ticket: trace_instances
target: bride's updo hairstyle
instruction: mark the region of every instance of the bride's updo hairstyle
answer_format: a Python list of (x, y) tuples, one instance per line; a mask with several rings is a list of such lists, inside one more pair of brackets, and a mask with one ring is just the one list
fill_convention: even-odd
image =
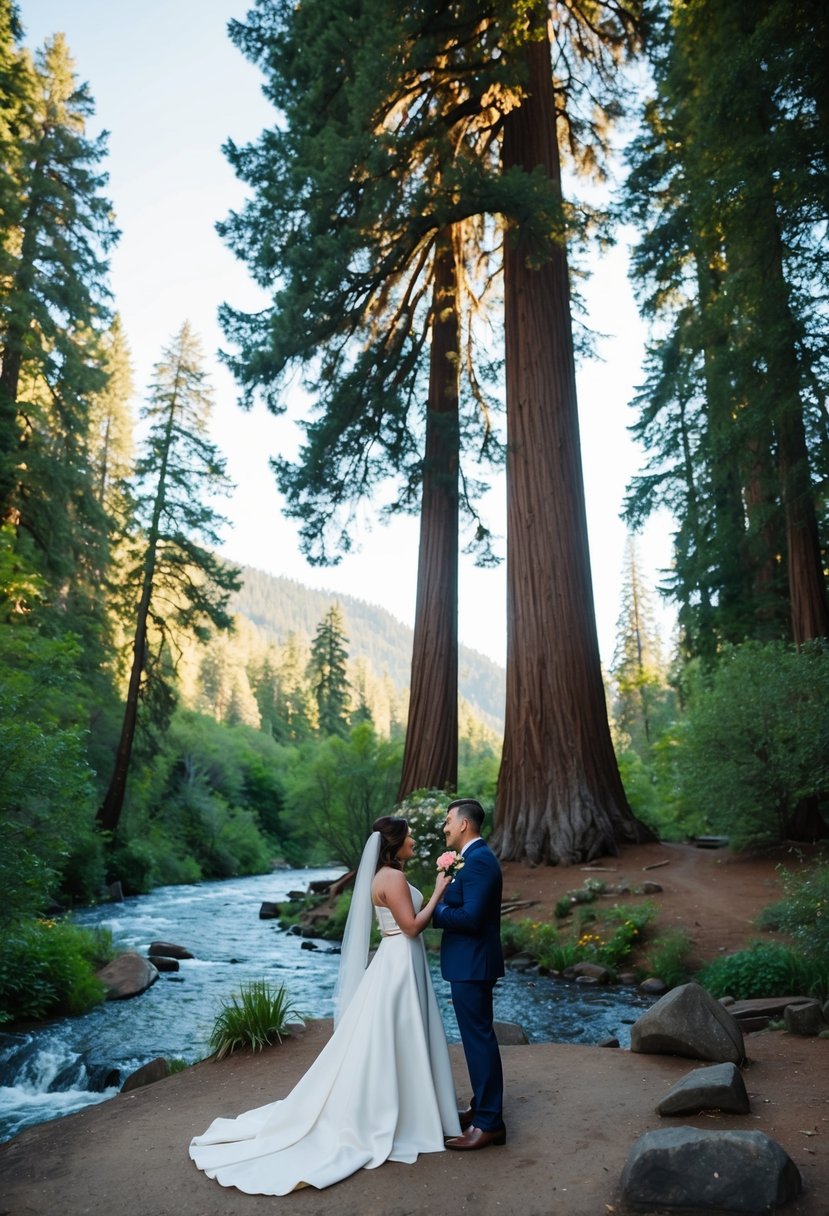
[(403, 818), (384, 816), (377, 819), (373, 825), (373, 831), (379, 832), (381, 837), (377, 869), (386, 866), (402, 870), (402, 865), (397, 859), (397, 853), (403, 844), (408, 833), (408, 822)]

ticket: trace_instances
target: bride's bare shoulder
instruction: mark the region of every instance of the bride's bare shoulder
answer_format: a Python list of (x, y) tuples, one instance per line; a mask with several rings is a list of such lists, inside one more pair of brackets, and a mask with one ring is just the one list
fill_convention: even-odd
[(393, 894), (398, 890), (407, 886), (406, 880), (402, 871), (390, 866), (383, 866), (377, 873), (372, 882), (372, 897), (375, 903), (383, 903), (387, 894)]

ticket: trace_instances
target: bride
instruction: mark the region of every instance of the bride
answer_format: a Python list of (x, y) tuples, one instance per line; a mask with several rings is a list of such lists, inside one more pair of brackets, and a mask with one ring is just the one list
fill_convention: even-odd
[[(377, 820), (362, 854), (344, 936), (335, 997), (334, 1035), (288, 1097), (232, 1118), (216, 1118), (204, 1134), (193, 1139), (188, 1152), (198, 1168), (222, 1184), (250, 1194), (283, 1195), (302, 1186), (327, 1187), (361, 1168), (375, 1168), (388, 1160), (413, 1164), (419, 1153), (443, 1151), (445, 1138), (459, 1135), (460, 1127), (445, 1034), (430, 977), (421, 935), (450, 879), (439, 873), (434, 893), (423, 907), (421, 894), (406, 882), (402, 867), (413, 855), (414, 841), (404, 819), (386, 816)], [(367, 967), (372, 909), (383, 937), (375, 956)]]

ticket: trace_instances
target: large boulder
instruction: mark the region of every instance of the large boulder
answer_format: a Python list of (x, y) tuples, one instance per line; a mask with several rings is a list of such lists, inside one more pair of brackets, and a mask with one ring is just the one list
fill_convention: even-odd
[(717, 1062), (731, 1062), (739, 1065), (745, 1058), (743, 1035), (737, 1022), (726, 1009), (698, 984), (688, 983), (670, 990), (635, 1022), (631, 1030), (631, 1051), (652, 1054), (670, 1054)]
[(640, 1136), (629, 1153), (622, 1176), (623, 1198), (631, 1208), (648, 1212), (701, 1212), (717, 1211), (749, 1214), (755, 1216), (773, 1211), (799, 1194), (802, 1188), (800, 1172), (780, 1145), (761, 1131), (710, 1131), (687, 1127), (657, 1129)]
[(707, 1110), (718, 1110), (731, 1113), (744, 1114), (749, 1113), (750, 1105), (743, 1077), (735, 1064), (728, 1062), (695, 1069), (680, 1079), (658, 1105), (657, 1110), (660, 1115), (688, 1115)]
[(98, 972), (97, 977), (107, 988), (107, 1000), (127, 999), (142, 993), (158, 979), (159, 973), (156, 967), (145, 958), (134, 952), (126, 952), (115, 959)]

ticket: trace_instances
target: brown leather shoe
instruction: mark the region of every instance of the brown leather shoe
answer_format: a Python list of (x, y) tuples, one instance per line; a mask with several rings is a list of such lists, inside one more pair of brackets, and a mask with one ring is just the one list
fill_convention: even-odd
[(471, 1105), (463, 1111), (458, 1111), (458, 1115), (460, 1126), (462, 1131), (466, 1131), (474, 1122), (474, 1111)]
[(485, 1148), (491, 1145), (500, 1146), (506, 1144), (506, 1129), (487, 1131), (470, 1125), (460, 1137), (454, 1137), (446, 1140), (445, 1147), (450, 1150), (471, 1151)]

